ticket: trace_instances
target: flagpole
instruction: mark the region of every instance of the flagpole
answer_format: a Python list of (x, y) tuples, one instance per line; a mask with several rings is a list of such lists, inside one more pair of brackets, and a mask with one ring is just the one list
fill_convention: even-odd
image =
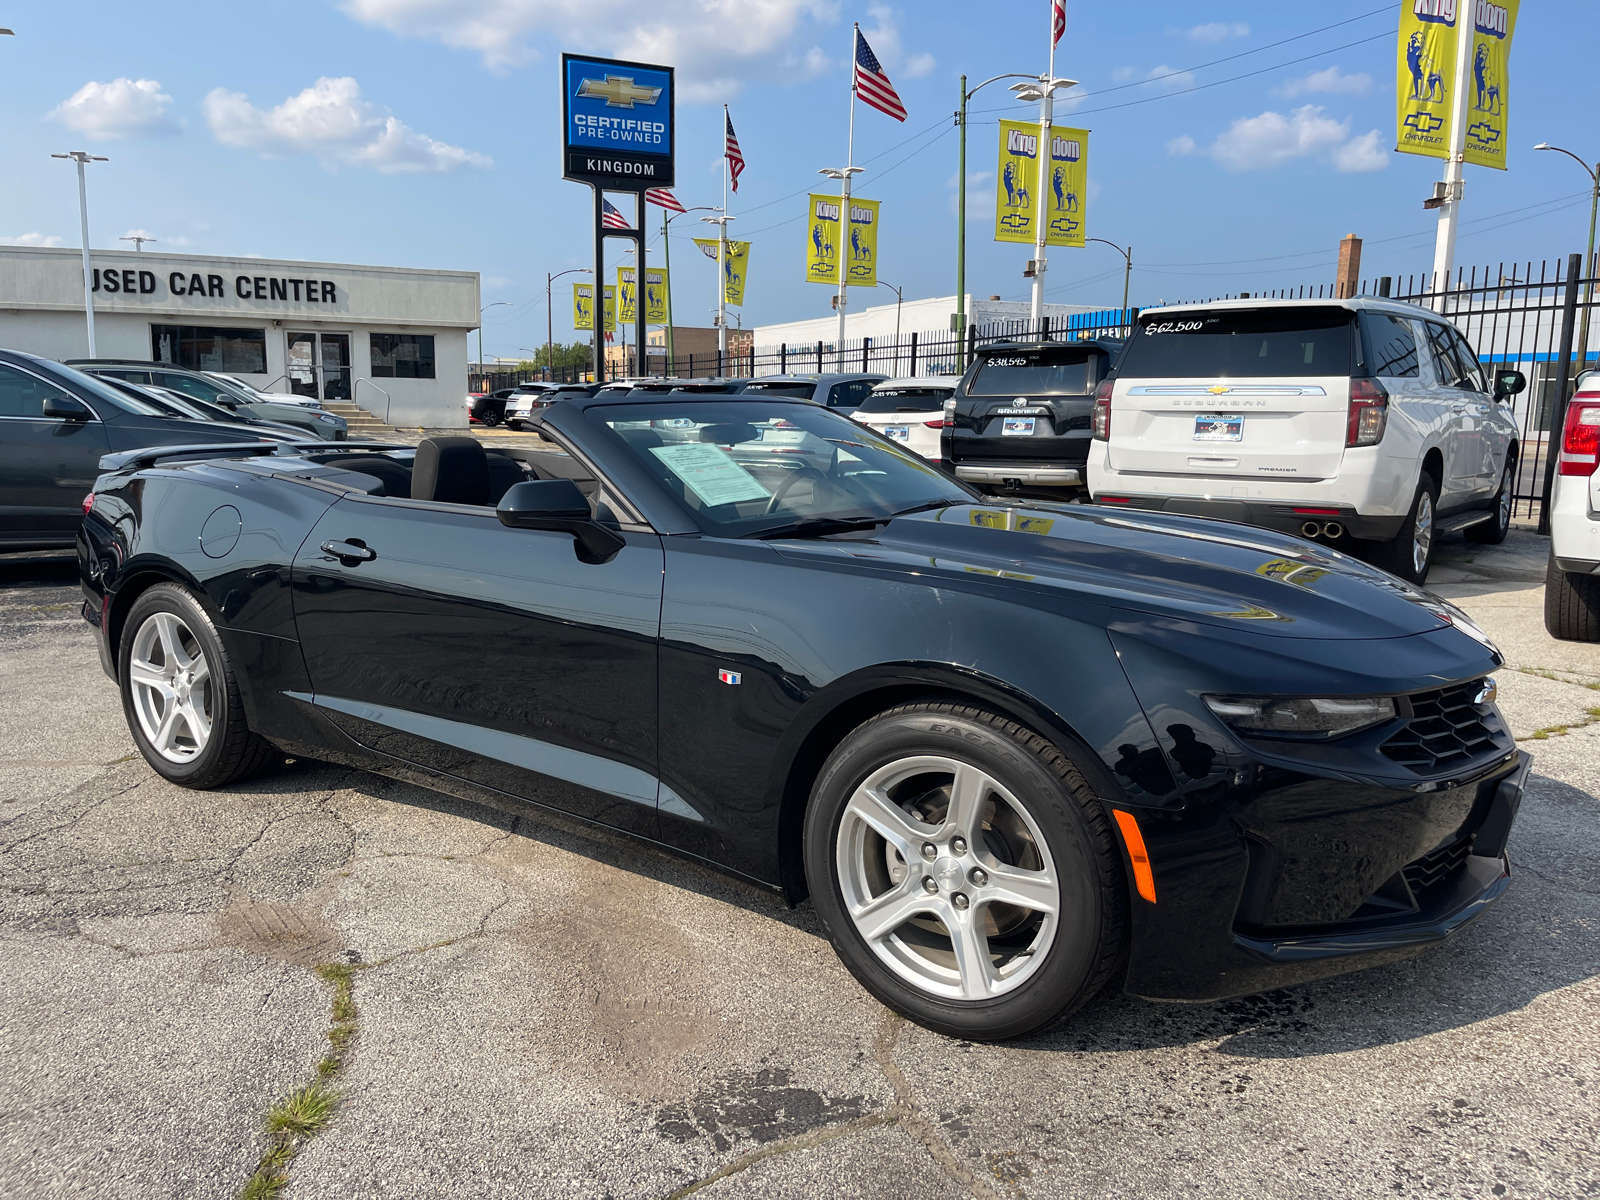
[(1036, 328), (1044, 312), (1044, 278), (1047, 267), (1047, 245), (1049, 222), (1049, 191), (1053, 113), (1055, 38), (1055, 4), (1052, 0), (1049, 9), (1048, 31), (1049, 43), (1048, 73), (1042, 90), (1039, 144), (1037, 150), (1038, 169), (1035, 208), (1036, 239), (1032, 281), (1031, 316)]
[(666, 298), (666, 318), (665, 341), (666, 359), (663, 369), (663, 376), (672, 377), (675, 371), (675, 353), (673, 331), (673, 319), (671, 301), (670, 268), (670, 244), (669, 211), (663, 206), (663, 249)]
[(721, 209), (723, 220), (719, 226), (718, 273), (718, 337), (719, 363), (725, 360), (727, 349), (726, 320), (726, 304), (727, 282), (726, 266), (727, 246), (728, 187), (729, 165), (727, 151), (727, 131), (730, 121), (727, 104), (724, 108), (724, 152), (722, 158), (723, 203)]
[(846, 331), (847, 301), (848, 295), (846, 250), (849, 244), (851, 183), (853, 162), (854, 106), (856, 95), (855, 83), (859, 45), (859, 23), (854, 23), (850, 61), (849, 126), (846, 162), (842, 178), (838, 257), (838, 294), (837, 298), (838, 324), (836, 355), (842, 355)]

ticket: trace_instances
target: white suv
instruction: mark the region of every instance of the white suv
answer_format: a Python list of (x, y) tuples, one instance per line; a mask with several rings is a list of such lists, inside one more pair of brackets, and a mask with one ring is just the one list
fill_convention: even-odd
[(1450, 323), (1417, 306), (1364, 298), (1314, 301), (1241, 300), (1147, 310), (1096, 397), (1087, 484), (1096, 503), (1217, 517), (1292, 532), (1353, 552), (1359, 545), (1381, 566), (1415, 583), (1425, 580), (1438, 534), (1462, 528), (1473, 542), (1499, 543), (1509, 526), (1519, 434), (1506, 401), (1525, 386), (1520, 371), (1502, 371), (1491, 385), (1471, 348)]
[(1600, 642), (1600, 469), (1600, 372), (1590, 372), (1581, 377), (1568, 406), (1563, 428), (1550, 510), (1551, 547), (1545, 589), (1545, 623), (1548, 633), (1559, 639)]

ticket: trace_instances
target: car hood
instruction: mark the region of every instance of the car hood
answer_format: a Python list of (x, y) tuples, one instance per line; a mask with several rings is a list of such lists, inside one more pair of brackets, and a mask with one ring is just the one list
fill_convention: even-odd
[(1350, 557), (1306, 541), (1260, 529), (1216, 520), (1088, 505), (1043, 504), (1025, 507), (971, 504), (897, 517), (873, 535), (773, 543), (789, 553), (809, 545), (821, 553), (914, 568), (936, 586), (942, 577), (987, 575), (1023, 588), (1063, 593), (1114, 609), (1268, 636), (1325, 639), (1379, 639), (1412, 636), (1453, 625), (1488, 645), (1467, 616), (1443, 600)]

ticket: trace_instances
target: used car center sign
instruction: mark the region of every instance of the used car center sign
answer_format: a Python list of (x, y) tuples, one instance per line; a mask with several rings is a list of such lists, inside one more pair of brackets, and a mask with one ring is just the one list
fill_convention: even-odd
[[(225, 298), (231, 285), (233, 296), (240, 300), (288, 301), (338, 304), (339, 298), (336, 282), (328, 280), (274, 276), (236, 275), (230, 280), (222, 275), (178, 270), (165, 273), (165, 289), (172, 296)], [(93, 271), (92, 292), (131, 295), (162, 295), (162, 277), (155, 272), (135, 268), (115, 269), (95, 267)]]
[(668, 67), (568, 54), (562, 54), (564, 179), (587, 183), (604, 189), (634, 191), (674, 185), (674, 69)]

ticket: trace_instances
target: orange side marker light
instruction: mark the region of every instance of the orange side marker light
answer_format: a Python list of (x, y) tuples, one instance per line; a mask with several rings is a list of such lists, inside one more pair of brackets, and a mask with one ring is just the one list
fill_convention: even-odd
[(1140, 897), (1152, 903), (1156, 903), (1156, 894), (1150, 862), (1141, 832), (1133, 814), (1123, 810), (1113, 810), (1131, 861), (1136, 889)]

